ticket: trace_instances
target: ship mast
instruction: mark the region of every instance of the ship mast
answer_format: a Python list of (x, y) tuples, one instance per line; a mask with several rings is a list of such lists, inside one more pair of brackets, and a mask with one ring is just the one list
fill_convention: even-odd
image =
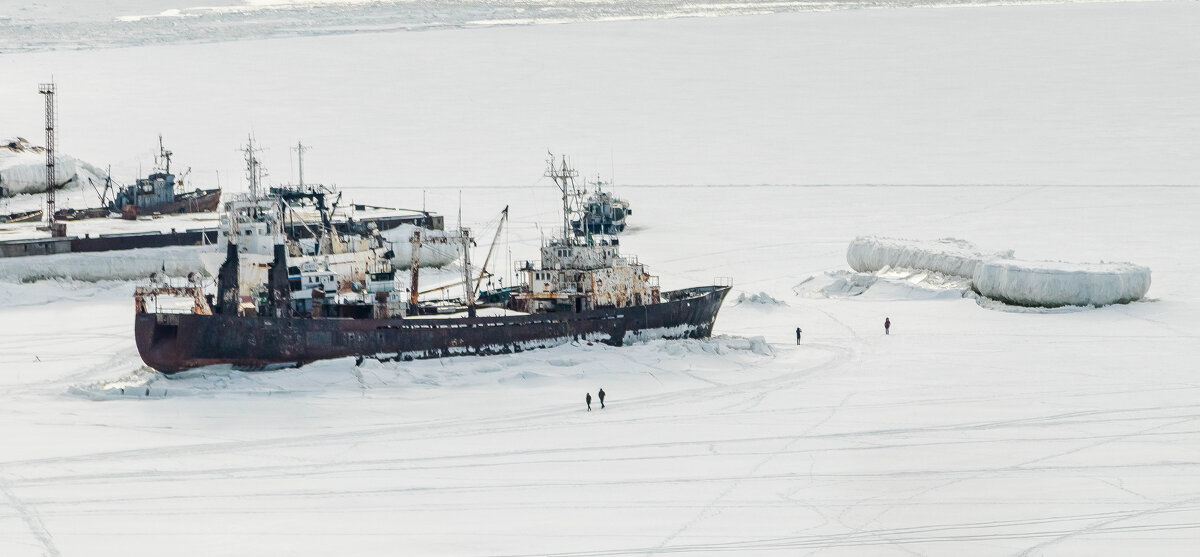
[(303, 156), (305, 151), (312, 148), (303, 146), (302, 142), (298, 141), (296, 149), (297, 153), (299, 181), (299, 185), (302, 190), (304, 185), (303, 172)]
[(471, 239), (469, 230), (460, 226), (460, 231), (463, 248), (464, 294), (466, 304), (467, 304), (469, 317), (475, 317), (476, 313), (475, 294), (475, 290), (472, 284), (470, 250)]
[(469, 317), (475, 317), (476, 311), (474, 289), (472, 285), (471, 274), (470, 244), (471, 240), (469, 230), (462, 226), (461, 190), (460, 193), (458, 219), (458, 224), (460, 236), (463, 248), (463, 269), (464, 301), (468, 307), (468, 313)]
[(244, 156), (246, 161), (246, 167), (250, 190), (250, 195), (252, 199), (258, 199), (258, 191), (263, 173), (260, 162), (256, 155), (262, 149), (254, 147), (253, 136), (248, 136), (248, 144), (243, 149)]
[(548, 169), (544, 175), (551, 178), (562, 193), (563, 213), (563, 240), (570, 246), (573, 242), (573, 236), (570, 223), (571, 205), (571, 198), (575, 195), (574, 178), (578, 177), (578, 172), (571, 168), (565, 156), (561, 157), (561, 163), (557, 169), (555, 156), (548, 152)]
[(164, 174), (170, 174), (170, 161), (173, 154), (172, 152), (165, 149), (163, 142), (162, 133), (158, 136), (160, 147), (159, 158), (165, 161)]

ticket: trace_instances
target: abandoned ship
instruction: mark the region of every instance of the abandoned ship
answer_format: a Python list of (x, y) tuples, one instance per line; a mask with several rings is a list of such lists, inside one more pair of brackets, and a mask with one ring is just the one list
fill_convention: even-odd
[[(125, 219), (134, 220), (139, 217), (155, 215), (207, 212), (215, 211), (220, 203), (221, 189), (184, 191), (184, 181), (191, 168), (179, 176), (171, 172), (171, 158), (173, 153), (165, 148), (160, 134), (159, 139), (159, 153), (155, 158), (155, 169), (145, 178), (136, 179), (136, 184), (114, 191), (109, 177), (100, 196), (102, 207), (82, 209), (63, 209), (55, 212), (56, 219), (65, 221), (107, 217), (115, 213)], [(111, 191), (114, 198), (107, 199)]]
[[(407, 296), (396, 279), (391, 249), (346, 274), (312, 261), (290, 266), (288, 246), (277, 243), (263, 283), (244, 288), (236, 236), (226, 245), (226, 258), (218, 274), (216, 296), (205, 294), (203, 286), (194, 282), (180, 288), (160, 282), (135, 291), (135, 338), (140, 355), (148, 366), (167, 374), (212, 364), (230, 364), (239, 369), (260, 370), (301, 365), (323, 359), (350, 357), (395, 360), (504, 353), (556, 346), (579, 339), (617, 345), (646, 338), (708, 338), (729, 285), (716, 285), (661, 292), (658, 281), (635, 257), (621, 256), (616, 237), (576, 232), (570, 224), (580, 205), (573, 172), (564, 158), (559, 165), (551, 156), (548, 173), (563, 194), (562, 236), (542, 244), (540, 263), (526, 262), (520, 270), (521, 284), (478, 296), (470, 261), (470, 231), (461, 228), (455, 238), (463, 244), (463, 299), (436, 304), (421, 300), (415, 260)], [(187, 312), (169, 312), (159, 305), (159, 297), (189, 297), (192, 302)], [(424, 239), (420, 229), (410, 238), (416, 249)]]

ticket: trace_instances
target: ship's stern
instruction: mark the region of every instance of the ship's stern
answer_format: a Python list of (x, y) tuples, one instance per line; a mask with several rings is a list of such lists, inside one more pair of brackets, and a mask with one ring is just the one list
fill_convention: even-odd
[(187, 318), (198, 317), (186, 314), (148, 313), (140, 313), (135, 315), (135, 339), (138, 351), (144, 363), (156, 370), (168, 374), (178, 372), (196, 366), (190, 363), (189, 345), (193, 344), (187, 341), (191, 328), (188, 323), (181, 323)]

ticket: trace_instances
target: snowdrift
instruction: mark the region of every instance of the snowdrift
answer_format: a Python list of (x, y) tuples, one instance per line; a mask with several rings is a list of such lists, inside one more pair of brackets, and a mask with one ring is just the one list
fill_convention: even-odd
[[(10, 197), (25, 193), (38, 193), (47, 191), (45, 148), (31, 145), (25, 138), (19, 138), (0, 140), (0, 197)], [(78, 187), (90, 178), (96, 183), (103, 183), (104, 172), (90, 164), (70, 156), (56, 155), (55, 162), (56, 178), (59, 188)]]
[(1137, 301), (1146, 295), (1151, 281), (1149, 268), (1128, 263), (1079, 263), (1015, 260), (1012, 251), (989, 254), (981, 252), (972, 244), (963, 240), (945, 239), (929, 242), (873, 237), (858, 237), (850, 243), (847, 253), (847, 263), (857, 272), (876, 272), (892, 268), (921, 269), (970, 279), (972, 290), (983, 296), (1009, 304), (1030, 307), (1099, 306)]
[(270, 373), (236, 371), (225, 365), (213, 365), (166, 376), (145, 367), (133, 348), (114, 356), (102, 366), (108, 377), (69, 386), (68, 394), (92, 400), (173, 398), (220, 395), (260, 396), (313, 393), (323, 397), (339, 393), (352, 393), (374, 388), (435, 389), (501, 385), (514, 386), (532, 386), (582, 380), (598, 376), (610, 378), (650, 378), (657, 383), (662, 379), (678, 378), (695, 380), (698, 373), (731, 363), (746, 367), (757, 366), (776, 355), (762, 336), (744, 337), (718, 335), (708, 339), (654, 340), (625, 347), (614, 347), (603, 344), (571, 344), (548, 349), (478, 358), (420, 360), (408, 362), (384, 362), (368, 359), (357, 366), (353, 358), (318, 361), (298, 369), (286, 369)]

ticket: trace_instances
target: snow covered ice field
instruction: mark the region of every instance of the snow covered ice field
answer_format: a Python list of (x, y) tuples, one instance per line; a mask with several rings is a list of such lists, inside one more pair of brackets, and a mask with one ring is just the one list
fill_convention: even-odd
[[(333, 361), (257, 375), (210, 368), (168, 380), (143, 369), (132, 342), (132, 282), (0, 284), (0, 555), (542, 555), (695, 554), (944, 555), (1191, 555), (1200, 537), (1200, 383), (1196, 381), (1200, 188), (1194, 146), (1200, 143), (1196, 67), (1200, 46), (1181, 31), (1200, 18), (1195, 2), (891, 10), (481, 29), (4, 55), (0, 134), (38, 135), (41, 112), (33, 87), (51, 69), (60, 83), (63, 149), (97, 165), (161, 131), (177, 135), (195, 168), (238, 168), (235, 149), (248, 127), (275, 139), (273, 180), (286, 181), (288, 144), (300, 134), (315, 134), (311, 173), (381, 205), (419, 203), (453, 216), (462, 193), (465, 222), (482, 223), (510, 204), (513, 258), (526, 258), (555, 221), (556, 193), (539, 175), (545, 147), (574, 154), (583, 173), (616, 171), (618, 184), (934, 183), (940, 186), (617, 186), (635, 210), (622, 246), (662, 277), (663, 288), (682, 288), (730, 275), (735, 281), (711, 341), (654, 342), (623, 348), (581, 345), (509, 356), (400, 363)], [(922, 281), (883, 276), (859, 296), (824, 296), (819, 289), (847, 270), (846, 245), (863, 235), (969, 239), (985, 251), (1012, 250), (1021, 258), (1135, 262), (1154, 271), (1148, 300), (1127, 305), (1037, 313), (987, 306)], [(263, 64), (240, 61), (234, 53), (339, 76), (338, 57), (367, 50), (379, 92), (362, 94), (345, 82), (264, 71), (264, 83), (241, 82)], [(132, 78), (174, 59), (171, 95), (129, 87)], [(764, 36), (759, 58), (703, 57), (703, 53)], [(606, 390), (608, 409), (584, 412), (583, 394)], [(530, 68), (524, 55), (539, 48), (555, 63)], [(541, 77), (568, 58), (566, 85)], [(877, 57), (886, 50), (910, 58), (902, 68)], [(476, 103), (487, 82), (518, 74)], [(784, 303), (736, 302), (742, 293)], [(779, 76), (771, 91), (743, 90)], [(459, 71), (436, 73), (450, 59)]]

